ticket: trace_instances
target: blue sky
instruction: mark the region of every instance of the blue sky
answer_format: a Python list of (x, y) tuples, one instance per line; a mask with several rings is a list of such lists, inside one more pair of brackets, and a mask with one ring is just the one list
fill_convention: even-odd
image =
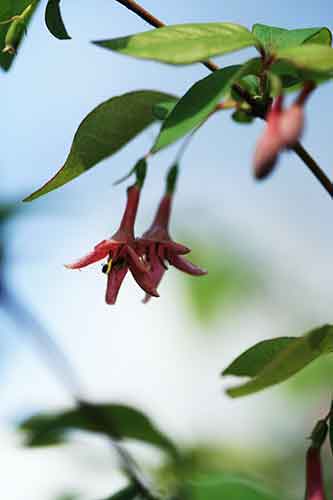
[[(149, 410), (164, 426), (186, 441), (200, 435), (213, 438), (223, 417), (227, 426), (235, 426), (240, 442), (248, 433), (243, 416), (252, 412), (260, 399), (262, 412), (246, 422), (246, 426), (271, 423), (279, 433), (286, 422), (272, 424), (270, 413), (271, 396), (266, 394), (232, 404), (222, 397), (218, 373), (237, 352), (259, 338), (288, 334), (301, 318), (306, 328), (332, 319), (332, 201), (292, 154), (284, 154), (277, 172), (266, 182), (257, 185), (251, 177), (251, 155), (262, 124), (242, 128), (232, 123), (227, 115), (219, 114), (199, 132), (184, 159), (174, 214), (174, 232), (185, 230), (217, 244), (221, 235), (239, 243), (239, 248), (269, 276), (267, 297), (251, 298), (246, 309), (234, 318), (217, 323), (230, 341), (217, 338), (208, 346), (183, 334), (188, 329), (200, 329), (187, 315), (174, 274), (170, 272), (162, 287), (162, 298), (144, 309), (140, 302), (141, 294), (131, 282), (126, 283), (115, 308), (108, 308), (103, 302), (105, 283), (98, 266), (80, 273), (67, 271), (62, 265), (81, 255), (116, 229), (124, 205), (124, 186), (112, 187), (113, 181), (125, 173), (153, 141), (153, 130), (148, 131), (120, 153), (66, 186), (24, 208), (25, 214), (9, 227), (11, 258), (8, 273), (9, 282), (66, 350), (81, 375), (88, 394), (95, 398), (131, 402)], [(174, 67), (122, 57), (89, 44), (89, 40), (128, 34), (148, 29), (143, 22), (114, 2), (63, 2), (63, 16), (73, 40), (61, 42), (50, 36), (43, 24), (43, 8), (38, 9), (13, 69), (7, 74), (0, 74), (2, 93), (0, 131), (1, 143), (2, 197), (19, 200), (39, 186), (59, 169), (67, 156), (75, 130), (88, 112), (105, 99), (131, 90), (149, 88), (183, 94), (195, 80), (208, 74), (202, 66)], [(22, 472), (22, 484), (13, 484), (9, 473), (7, 499), (45, 499), (49, 482), (39, 479), (45, 467), (43, 454), (17, 451), (16, 440), (8, 430), (8, 418), (46, 407), (53, 407), (70, 402), (70, 398), (46, 370), (30, 349), (20, 343), (15, 344), (1, 389), (2, 399), (0, 410), (4, 428), (5, 452), (0, 450), (0, 464), (9, 455), (12, 474)], [(260, 22), (289, 28), (326, 25), (333, 15), (332, 2), (222, 1), (177, 1), (159, 2), (146, 0), (144, 5), (167, 23), (210, 21), (233, 21), (248, 26)], [(315, 93), (308, 106), (308, 120), (304, 143), (328, 172), (333, 177), (331, 122), (332, 83), (328, 83)], [(146, 227), (163, 188), (163, 176), (176, 151), (171, 148), (152, 161), (138, 222), (139, 231)], [(54, 490), (67, 484), (66, 469), (61, 463), (65, 454), (52, 454)], [(77, 464), (73, 451), (73, 482), (84, 489), (81, 464)], [(244, 60), (252, 52), (248, 50), (218, 60), (222, 65)], [(90, 492), (102, 496), (107, 492), (108, 480), (104, 478), (98, 490)], [(277, 315), (291, 304), (296, 317)], [(12, 333), (10, 322), (2, 324), (6, 333)], [(197, 374), (198, 363), (203, 369)]]

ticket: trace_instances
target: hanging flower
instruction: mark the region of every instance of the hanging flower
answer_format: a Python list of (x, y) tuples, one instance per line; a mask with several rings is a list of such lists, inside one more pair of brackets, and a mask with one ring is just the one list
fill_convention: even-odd
[[(174, 166), (170, 171), (167, 182), (167, 192), (162, 198), (151, 226), (137, 241), (138, 254), (142, 255), (149, 268), (150, 278), (155, 288), (157, 288), (167, 268), (167, 263), (171, 264), (179, 270), (193, 276), (202, 276), (208, 272), (198, 267), (185, 258), (184, 255), (190, 252), (189, 248), (172, 240), (169, 234), (169, 225), (175, 180), (171, 177), (177, 176), (177, 166)], [(150, 298), (149, 291), (144, 300), (145, 304)]]
[(140, 287), (149, 295), (159, 297), (149, 273), (149, 268), (142, 258), (137, 252), (134, 234), (134, 227), (140, 195), (141, 187), (138, 183), (127, 189), (127, 202), (124, 214), (119, 229), (110, 239), (104, 240), (97, 244), (91, 252), (82, 258), (72, 264), (65, 266), (71, 269), (80, 269), (107, 257), (107, 262), (103, 267), (103, 272), (108, 275), (107, 281), (106, 300), (107, 304), (115, 304), (120, 287), (129, 269)]

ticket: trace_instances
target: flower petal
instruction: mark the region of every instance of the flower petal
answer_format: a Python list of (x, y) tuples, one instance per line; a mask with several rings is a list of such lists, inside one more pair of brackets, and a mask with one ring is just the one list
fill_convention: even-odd
[[(151, 268), (149, 272), (149, 275), (153, 284), (157, 288), (161, 281), (166, 270), (166, 268), (163, 264), (161, 260), (157, 255), (155, 246), (154, 244), (154, 248), (150, 249), (149, 256), (149, 261)], [(143, 298), (143, 303), (147, 303), (150, 300), (151, 296), (150, 294), (146, 293), (144, 300)]]
[(168, 261), (175, 267), (179, 270), (188, 274), (195, 276), (199, 276), (206, 275), (207, 271), (202, 269), (199, 267), (195, 265), (183, 257), (178, 255), (169, 254), (168, 257)]
[(89, 265), (103, 259), (114, 249), (117, 244), (111, 240), (104, 240), (98, 244), (94, 248), (94, 250), (74, 263), (66, 265), (64, 266), (70, 269), (79, 269)]
[(128, 270), (128, 266), (126, 264), (124, 265), (115, 264), (111, 269), (110, 273), (108, 275), (106, 294), (105, 299), (107, 304), (111, 305), (115, 304), (118, 294), (119, 290)]

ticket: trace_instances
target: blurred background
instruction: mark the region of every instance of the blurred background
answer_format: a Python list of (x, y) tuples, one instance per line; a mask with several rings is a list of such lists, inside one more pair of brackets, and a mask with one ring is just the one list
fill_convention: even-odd
[[(3, 204), (17, 203), (18, 210), (2, 216), (1, 241), (5, 257), (4, 273), (9, 287), (61, 346), (80, 376), (87, 395), (95, 401), (125, 402), (143, 410), (187, 451), (190, 465), (202, 470), (228, 469), (264, 479), (268, 485), (301, 499), (304, 485), (303, 461), (308, 437), (314, 422), (328, 411), (332, 389), (333, 364), (330, 356), (314, 363), (291, 381), (245, 399), (231, 400), (223, 392), (228, 383), (220, 379), (220, 372), (242, 351), (262, 339), (278, 336), (297, 336), (316, 326), (333, 321), (332, 300), (332, 201), (295, 156), (285, 153), (274, 176), (262, 183), (255, 183), (251, 174), (251, 156), (262, 122), (250, 126), (233, 124), (228, 113), (215, 115), (197, 134), (183, 160), (171, 230), (175, 239), (193, 248), (192, 260), (210, 271), (207, 277), (195, 279), (170, 270), (161, 284), (161, 297), (143, 307), (141, 292), (128, 275), (115, 307), (104, 304), (105, 277), (97, 264), (79, 273), (65, 269), (63, 264), (73, 261), (116, 230), (125, 202), (124, 184), (113, 188), (113, 182), (127, 172), (150, 145), (158, 128), (149, 129), (124, 150), (66, 186), (28, 205), (19, 201), (51, 177), (63, 164), (80, 121), (98, 104), (115, 95), (138, 89), (154, 89), (182, 95), (194, 81), (208, 74), (203, 66), (174, 67), (122, 57), (89, 44), (89, 40), (115, 37), (148, 29), (144, 22), (113, 1), (76, 2), (62, 2), (63, 19), (73, 40), (60, 42), (51, 36), (44, 25), (44, 2), (39, 6), (12, 70), (1, 74), (1, 195)], [(0, 443), (1, 491), (6, 500), (43, 500), (65, 495), (86, 499), (103, 498), (119, 487), (123, 480), (107, 445), (101, 439), (76, 435), (68, 446), (37, 450), (23, 449), (21, 437), (14, 428), (20, 419), (41, 410), (64, 408), (72, 399), (31, 345), (28, 333), (1, 310), (0, 365)], [(327, 25), (333, 13), (331, 1), (288, 2), (259, 0), (254, 4), (238, 0), (175, 1), (161, 2), (144, 0), (143, 5), (167, 23), (230, 21), (251, 27), (255, 21), (289, 28)], [(332, 86), (330, 82), (315, 92), (307, 107), (308, 123), (303, 143), (332, 177), (331, 106)], [(152, 160), (137, 223), (138, 234), (147, 228), (164, 187), (164, 176), (179, 146), (165, 151)], [(161, 463), (161, 457), (142, 447), (132, 447), (136, 457), (150, 469)], [(248, 50), (222, 58), (220, 64), (244, 61), (252, 51)], [(327, 453), (326, 465), (329, 479), (330, 457)]]

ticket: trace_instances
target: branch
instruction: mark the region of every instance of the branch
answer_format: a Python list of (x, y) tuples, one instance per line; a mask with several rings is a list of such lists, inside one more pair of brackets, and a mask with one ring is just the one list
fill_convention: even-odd
[[(327, 176), (321, 168), (299, 142), (292, 149), (304, 163), (328, 193), (333, 198), (333, 185)], [(154, 16), (134, 0), (114, 0), (136, 14), (145, 21), (152, 26), (158, 28), (166, 26), (163, 22)], [(265, 113), (262, 108), (258, 108), (258, 104), (247, 91), (237, 84), (233, 84), (233, 88), (251, 107), (254, 115), (263, 119), (265, 119)], [(202, 61), (203, 65), (213, 72), (218, 70), (220, 67), (210, 60)]]
[(321, 168), (311, 156), (298, 141), (295, 146), (291, 148), (297, 155), (306, 165), (319, 182), (324, 188), (332, 199), (333, 196), (333, 185), (328, 177), (325, 173)]

